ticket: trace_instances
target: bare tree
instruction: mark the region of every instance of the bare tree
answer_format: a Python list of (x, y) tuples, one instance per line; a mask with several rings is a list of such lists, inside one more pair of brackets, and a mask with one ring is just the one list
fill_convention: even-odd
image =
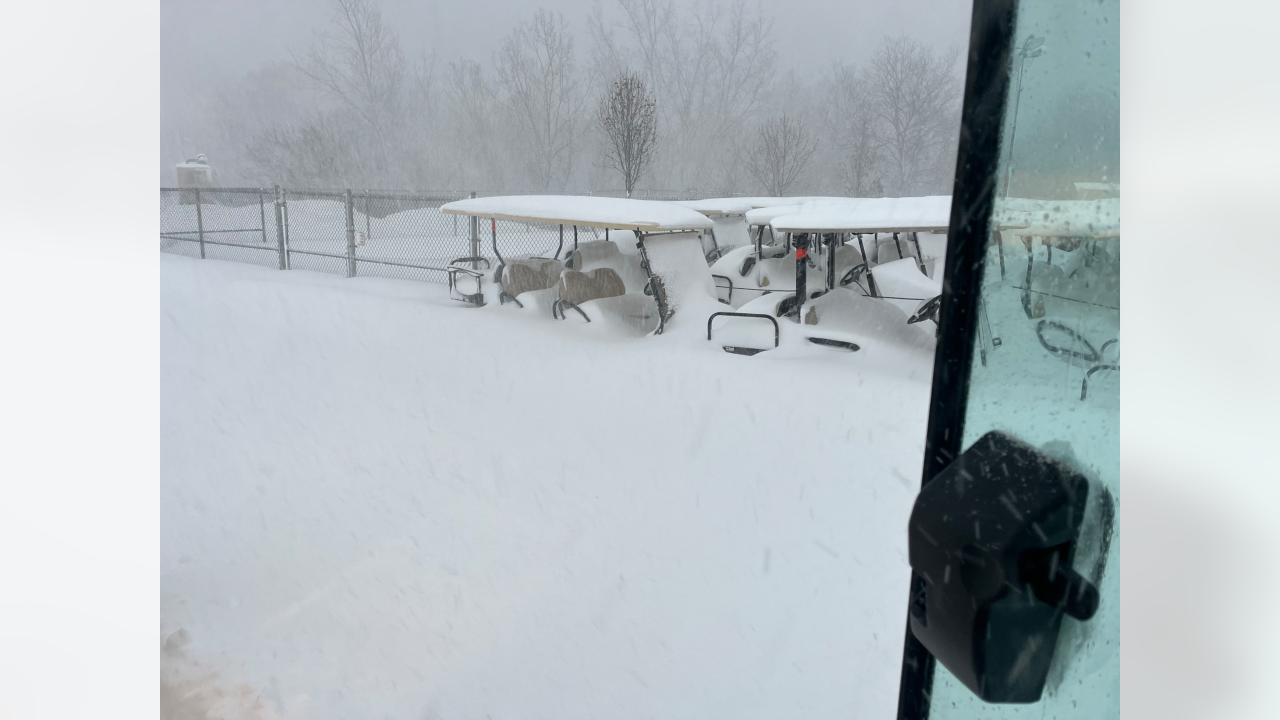
[(854, 197), (873, 195), (872, 184), (877, 175), (881, 159), (880, 140), (877, 130), (877, 119), (871, 107), (873, 97), (868, 79), (855, 68), (841, 64), (835, 66), (831, 80), (831, 92), (825, 105), (826, 121), (834, 147), (835, 174), (843, 185), (845, 192)]
[(802, 120), (784, 114), (765, 122), (759, 126), (753, 151), (747, 160), (748, 169), (754, 178), (762, 185), (770, 195), (783, 196), (794, 183), (815, 151), (816, 146), (806, 126)]
[(382, 178), (362, 174), (354, 146), (349, 140), (348, 135), (333, 116), (318, 114), (301, 121), (296, 121), (287, 126), (273, 125), (254, 135), (246, 145), (249, 168), (253, 176), (265, 182), (304, 187), (338, 187), (376, 182)]
[(889, 167), (892, 190), (899, 194), (909, 194), (937, 182), (938, 159), (958, 134), (960, 85), (954, 71), (956, 53), (942, 56), (920, 42), (904, 36), (885, 39), (871, 64), (869, 82), (873, 101), (871, 107), (881, 125), (881, 146)]
[(615, 80), (611, 91), (600, 99), (597, 109), (597, 122), (605, 141), (605, 163), (622, 173), (627, 197), (630, 197), (637, 182), (652, 162), (657, 142), (656, 104), (652, 94), (638, 74), (626, 73)]
[(294, 56), (294, 65), (320, 89), (365, 123), (373, 132), (384, 165), (390, 157), (389, 137), (400, 114), (403, 86), (409, 67), (401, 51), (398, 37), (383, 23), (380, 8), (368, 0), (335, 0), (334, 30), (319, 34), (318, 39), (302, 57)]
[(493, 80), (477, 62), (465, 61), (450, 64), (445, 75), (445, 97), (449, 106), (448, 132), (437, 136), (446, 142), (450, 183), (459, 188), (502, 188), (515, 181), (510, 170), (510, 154), (515, 151), (512, 129), (508, 122), (509, 116), (498, 98), (498, 92)]
[(251, 105), (271, 109), (279, 104), (275, 94), (290, 97), (293, 111), (286, 116), (261, 112), (236, 133), (244, 149), (245, 167), (260, 182), (288, 181), (307, 185), (424, 188), (435, 181), (450, 144), (435, 141), (441, 121), (434, 59), (426, 56), (412, 65), (402, 54), (397, 36), (384, 22), (375, 0), (333, 0), (331, 23), (305, 52), (295, 53), (281, 84), (271, 94), (256, 90), (266, 101), (248, 97), (237, 105), (242, 116), (252, 116)]
[(577, 141), (583, 129), (579, 117), (584, 105), (584, 96), (575, 72), (573, 39), (562, 16), (539, 9), (529, 21), (517, 27), (503, 41), (497, 57), (498, 80), (505, 91), (506, 105), (519, 121), (521, 133), (529, 154), (526, 164), (530, 180), (536, 189), (563, 189), (571, 172)]
[(664, 146), (655, 159), (655, 172), (680, 187), (692, 187), (731, 175), (724, 163), (734, 156), (732, 141), (742, 133), (764, 105), (775, 70), (776, 56), (771, 40), (771, 24), (758, 11), (751, 15), (742, 1), (726, 6), (706, 3), (680, 13), (672, 0), (617, 0), (623, 18), (615, 25), (606, 24), (602, 10), (596, 9), (589, 18), (597, 64), (614, 72), (623, 67), (639, 67), (642, 78), (654, 93), (659, 109), (659, 130)]

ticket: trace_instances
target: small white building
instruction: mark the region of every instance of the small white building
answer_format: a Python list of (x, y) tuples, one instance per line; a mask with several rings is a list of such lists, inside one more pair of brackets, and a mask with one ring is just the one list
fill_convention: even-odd
[(179, 203), (184, 204), (196, 204), (196, 193), (189, 190), (195, 188), (213, 188), (213, 178), (212, 169), (208, 162), (207, 157), (203, 154), (198, 154), (195, 158), (189, 159), (176, 165), (177, 185), (181, 190)]

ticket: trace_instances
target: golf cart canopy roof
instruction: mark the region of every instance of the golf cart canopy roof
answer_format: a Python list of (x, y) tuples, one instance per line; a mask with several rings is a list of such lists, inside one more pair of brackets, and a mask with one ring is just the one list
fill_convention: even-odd
[(1120, 211), (1119, 197), (1093, 200), (1045, 200), (1018, 198), (999, 198), (996, 204), (994, 221), (999, 230), (1007, 230), (1020, 235), (1047, 237), (1081, 237), (1095, 239), (1119, 237)]
[(671, 201), (677, 204), (695, 210), (709, 216), (747, 213), (753, 210), (788, 206), (796, 206), (809, 202), (845, 202), (853, 198), (816, 196), (786, 197), (777, 197), (759, 196), (753, 197), (713, 198), (687, 201)]
[(928, 196), (900, 198), (865, 198), (825, 201), (821, 200), (805, 204), (795, 213), (777, 217), (770, 223), (775, 231), (791, 233), (836, 232), (929, 232), (945, 233), (949, 227), (951, 196)]
[(525, 196), (503, 196), (466, 199), (445, 204), (440, 208), (443, 213), (516, 221), (631, 230), (646, 232), (692, 230), (711, 228), (713, 224), (709, 218), (691, 209), (667, 202), (617, 198), (581, 196), (529, 195)]
[(776, 218), (801, 212), (802, 204), (791, 204), (787, 205), (772, 206), (753, 209), (746, 213), (746, 218), (748, 225), (755, 226), (768, 225)]
[(735, 214), (744, 214), (755, 206), (750, 203), (751, 198), (712, 198), (708, 199), (685, 201), (670, 201), (674, 204), (691, 209), (707, 216), (715, 216)]

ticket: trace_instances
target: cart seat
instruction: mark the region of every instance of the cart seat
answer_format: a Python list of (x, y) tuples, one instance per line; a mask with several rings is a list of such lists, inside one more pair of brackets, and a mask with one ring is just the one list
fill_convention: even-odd
[(560, 279), (562, 264), (553, 259), (531, 258), (508, 260), (504, 271), (503, 284), (505, 291), (514, 298), (525, 292), (555, 287)]
[(572, 255), (571, 269), (581, 271), (588, 267), (608, 266), (621, 257), (621, 252), (617, 243), (611, 240), (600, 240), (581, 244)]
[(590, 300), (620, 296), (626, 292), (622, 279), (616, 271), (606, 267), (593, 270), (588, 273), (572, 270), (565, 270), (560, 277), (560, 300), (578, 306)]

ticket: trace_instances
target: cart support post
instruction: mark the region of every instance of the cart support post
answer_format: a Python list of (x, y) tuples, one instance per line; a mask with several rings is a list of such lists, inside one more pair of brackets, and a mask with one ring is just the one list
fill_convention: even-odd
[[(479, 256), (480, 248), (480, 243), (478, 225), (478, 218), (474, 216), (469, 218), (470, 242), (470, 256), (474, 258)], [(478, 261), (472, 261), (472, 269), (478, 269)], [(470, 194), (470, 198), (474, 199), (478, 195), (474, 190)]]
[(830, 238), (827, 268), (826, 290), (830, 290), (834, 289), (836, 285), (835, 280), (836, 250), (837, 245), (835, 233)]
[(665, 300), (659, 286), (659, 281), (653, 274), (644, 242), (645, 234), (637, 228), (635, 232), (637, 237), (637, 247), (640, 251), (642, 263), (642, 267), (645, 271), (648, 278), (649, 287), (658, 309), (659, 317), (659, 327), (654, 331), (654, 335), (660, 335), (664, 332), (668, 311)]
[(505, 261), (500, 254), (498, 248), (496, 238), (496, 218), (491, 218), (491, 238), (492, 248), (497, 259), (498, 259), (500, 268), (505, 266)]
[(796, 248), (796, 314), (797, 322), (802, 322), (801, 312), (807, 295), (807, 257), (808, 247), (810, 243), (808, 235), (803, 232), (792, 237)]
[(999, 230), (992, 230), (993, 236), (993, 240), (997, 247), (998, 251), (1001, 275), (1003, 281), (1006, 277), (1005, 256), (1003, 248), (1003, 237)]
[(923, 256), (918, 237), (919, 232), (911, 232), (911, 239), (915, 242), (916, 252), (916, 257), (917, 265), (923, 275), (927, 275), (923, 261)]
[(867, 269), (868, 284), (871, 297), (878, 297), (878, 293), (873, 274), (871, 271), (870, 261), (866, 253), (862, 238), (862, 234), (860, 232), (857, 236), (859, 249), (862, 254), (864, 264)]

